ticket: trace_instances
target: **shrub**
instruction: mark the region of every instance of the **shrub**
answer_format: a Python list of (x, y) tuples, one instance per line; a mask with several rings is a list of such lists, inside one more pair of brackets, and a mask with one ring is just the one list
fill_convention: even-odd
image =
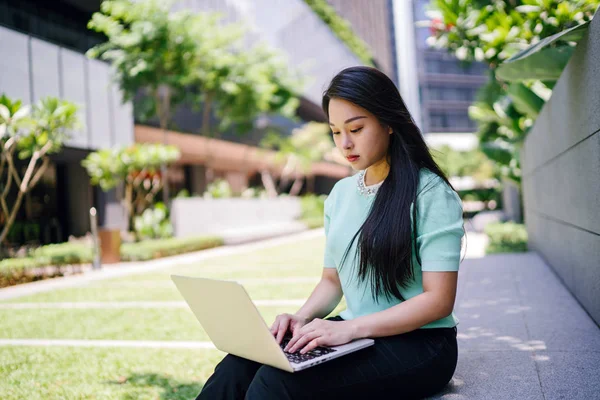
[(509, 222), (505, 223), (489, 223), (484, 229), (484, 231), (489, 238), (489, 243), (486, 249), (487, 254), (511, 252), (524, 252), (528, 250), (527, 245), (528, 237), (525, 225)]
[(305, 218), (300, 220), (300, 222), (304, 223), (308, 229), (315, 229), (320, 228), (324, 226), (324, 222), (323, 217), (311, 217), (309, 218)]
[[(64, 243), (60, 244), (47, 245), (36, 249), (30, 250), (27, 257), (14, 258), (10, 258), (0, 261), (0, 287), (9, 286), (63, 275), (63, 267), (70, 265), (88, 264), (92, 262), (92, 250), (89, 246), (79, 243)], [(36, 270), (43, 267), (51, 267), (44, 270)]]
[(320, 195), (310, 194), (301, 197), (301, 217), (298, 219), (310, 229), (315, 229), (323, 226), (324, 212), (324, 203), (327, 196), (325, 195)]
[(203, 196), (206, 198), (231, 198), (233, 195), (231, 187), (227, 181), (223, 179), (218, 179), (208, 185), (206, 191)]
[(206, 249), (223, 245), (223, 238), (215, 237), (206, 236), (202, 237), (176, 238), (148, 240), (136, 243), (126, 243), (121, 245), (121, 261), (141, 261), (168, 256)]
[(21, 270), (28, 268), (34, 268), (40, 266), (37, 261), (33, 258), (29, 257), (24, 257), (22, 258), (10, 258), (0, 261), (0, 274), (5, 274), (12, 273), (12, 271), (16, 271)]
[(323, 218), (324, 212), (324, 203), (327, 196), (325, 195), (321, 195), (310, 194), (301, 197), (301, 211), (302, 209), (301, 219), (312, 218), (320, 217)]
[(168, 218), (168, 211), (164, 203), (160, 202), (155, 205), (153, 209), (145, 209), (141, 216), (134, 217), (134, 227), (136, 235), (139, 240), (149, 239), (168, 238), (173, 235), (173, 228)]
[(256, 187), (249, 187), (242, 191), (240, 195), (241, 198), (267, 198), (267, 195), (266, 190)]
[(46, 245), (30, 251), (30, 256), (37, 260), (40, 266), (43, 265), (61, 265), (74, 264), (91, 263), (93, 258), (92, 248), (84, 244), (78, 243), (70, 243), (66, 243)]

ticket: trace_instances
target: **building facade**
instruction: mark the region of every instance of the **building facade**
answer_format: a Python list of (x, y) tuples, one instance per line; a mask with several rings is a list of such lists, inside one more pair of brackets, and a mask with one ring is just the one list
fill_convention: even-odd
[(387, 74), (397, 85), (396, 47), (394, 29), (394, 22), (393, 5), (391, 0), (371, 0), (367, 2), (360, 0), (326, 0), (332, 6), (333, 6), (337, 13), (349, 22), (353, 30), (368, 46), (372, 52), (375, 66)]
[(398, 67), (402, 94), (406, 97), (409, 108), (426, 139), (433, 144), (449, 144), (460, 149), (473, 148), (477, 142), (473, 134), (477, 128), (475, 122), (468, 117), (468, 107), (474, 102), (477, 91), (488, 79), (488, 69), (485, 64), (476, 62), (469, 65), (462, 63), (447, 51), (430, 48), (426, 41), (430, 34), (429, 27), (418, 26), (417, 22), (429, 20), (426, 13), (430, 0), (394, 0), (398, 51)]
[[(20, 1), (0, 0), (0, 92), (15, 100), (20, 100), (25, 104), (32, 104), (47, 96), (64, 98), (79, 104), (82, 128), (74, 132), (61, 152), (52, 156), (52, 161), (43, 179), (26, 197), (18, 215), (10, 240), (20, 243), (31, 241), (44, 243), (65, 241), (69, 235), (82, 235), (90, 229), (89, 208), (93, 205), (99, 205), (100, 220), (104, 217), (102, 205), (107, 201), (106, 195), (97, 188), (91, 188), (87, 174), (80, 162), (89, 152), (97, 149), (130, 144), (134, 142), (134, 122), (131, 104), (122, 104), (120, 90), (111, 84), (109, 66), (104, 62), (88, 59), (84, 54), (89, 47), (101, 42), (102, 38), (85, 29), (91, 15), (90, 2), (81, 2), (80, 6), (75, 2), (24, 0)], [(99, 2), (95, 2), (93, 9), (99, 6)]]

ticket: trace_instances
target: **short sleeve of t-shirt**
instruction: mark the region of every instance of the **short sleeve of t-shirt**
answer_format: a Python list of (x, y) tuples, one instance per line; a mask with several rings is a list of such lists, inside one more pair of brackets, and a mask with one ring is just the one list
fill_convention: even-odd
[(439, 176), (435, 176), (426, 183), (417, 197), (417, 241), (422, 271), (458, 271), (459, 267), (461, 246), (461, 239), (464, 235), (461, 200), (454, 190), (443, 181)]
[(326, 239), (326, 243), (324, 255), (324, 268), (336, 268), (336, 264), (329, 248), (328, 238), (331, 213), (333, 207), (335, 190), (335, 185), (326, 199), (324, 203), (324, 228)]

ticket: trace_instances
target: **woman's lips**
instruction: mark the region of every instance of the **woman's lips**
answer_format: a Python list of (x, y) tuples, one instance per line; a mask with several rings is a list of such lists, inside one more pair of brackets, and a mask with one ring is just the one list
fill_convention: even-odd
[(350, 162), (354, 162), (361, 156), (349, 156), (351, 157), (347, 157), (347, 160)]

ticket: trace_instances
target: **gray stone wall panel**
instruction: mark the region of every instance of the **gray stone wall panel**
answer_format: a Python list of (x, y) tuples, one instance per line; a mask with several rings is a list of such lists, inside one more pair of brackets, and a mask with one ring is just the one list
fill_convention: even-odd
[(594, 19), (591, 24), (588, 31), (577, 47), (571, 59), (554, 88), (552, 97), (545, 105), (527, 138), (525, 142), (525, 158), (527, 162), (523, 169), (525, 175), (541, 165), (547, 162), (577, 143), (600, 129), (600, 65), (600, 20)]
[(600, 262), (597, 257), (600, 252), (600, 236), (548, 219), (531, 212), (529, 212), (527, 222), (531, 248), (539, 253), (552, 268), (596, 322), (600, 321), (600, 301), (598, 301), (598, 287), (600, 287)]
[(31, 63), (33, 83), (33, 89), (34, 101), (36, 102), (47, 96), (60, 97), (59, 52), (59, 47), (39, 39), (31, 38)]
[(9, 98), (20, 100), (25, 104), (31, 103), (30, 92), (29, 60), (28, 47), (29, 38), (25, 35), (0, 26), (0, 94), (5, 93)]
[(530, 248), (537, 251), (562, 279), (565, 284), (595, 321), (600, 324), (600, 231), (600, 111), (600, 28), (600, 19), (597, 14), (587, 33), (575, 50), (573, 56), (555, 87), (551, 98), (546, 104), (526, 140), (522, 154), (525, 219), (529, 236)]
[(529, 207), (540, 213), (548, 215), (600, 235), (600, 213), (598, 207), (600, 200), (600, 134), (595, 134), (571, 149), (524, 179), (525, 189), (533, 198), (526, 198)]
[(72, 137), (68, 142), (69, 146), (81, 148), (89, 148), (89, 144), (87, 130), (87, 115), (85, 69), (86, 57), (83, 55), (67, 49), (61, 48), (60, 53), (62, 61), (61, 64), (63, 69), (62, 90), (63, 98), (76, 103), (80, 106), (79, 114), (82, 124), (81, 128), (72, 133)]
[(107, 64), (96, 60), (87, 60), (88, 64), (88, 68), (89, 102), (88, 106), (90, 126), (88, 127), (91, 134), (91, 146), (94, 148), (108, 148), (112, 146), (111, 118), (109, 96), (109, 77), (108, 72), (109, 68)]

